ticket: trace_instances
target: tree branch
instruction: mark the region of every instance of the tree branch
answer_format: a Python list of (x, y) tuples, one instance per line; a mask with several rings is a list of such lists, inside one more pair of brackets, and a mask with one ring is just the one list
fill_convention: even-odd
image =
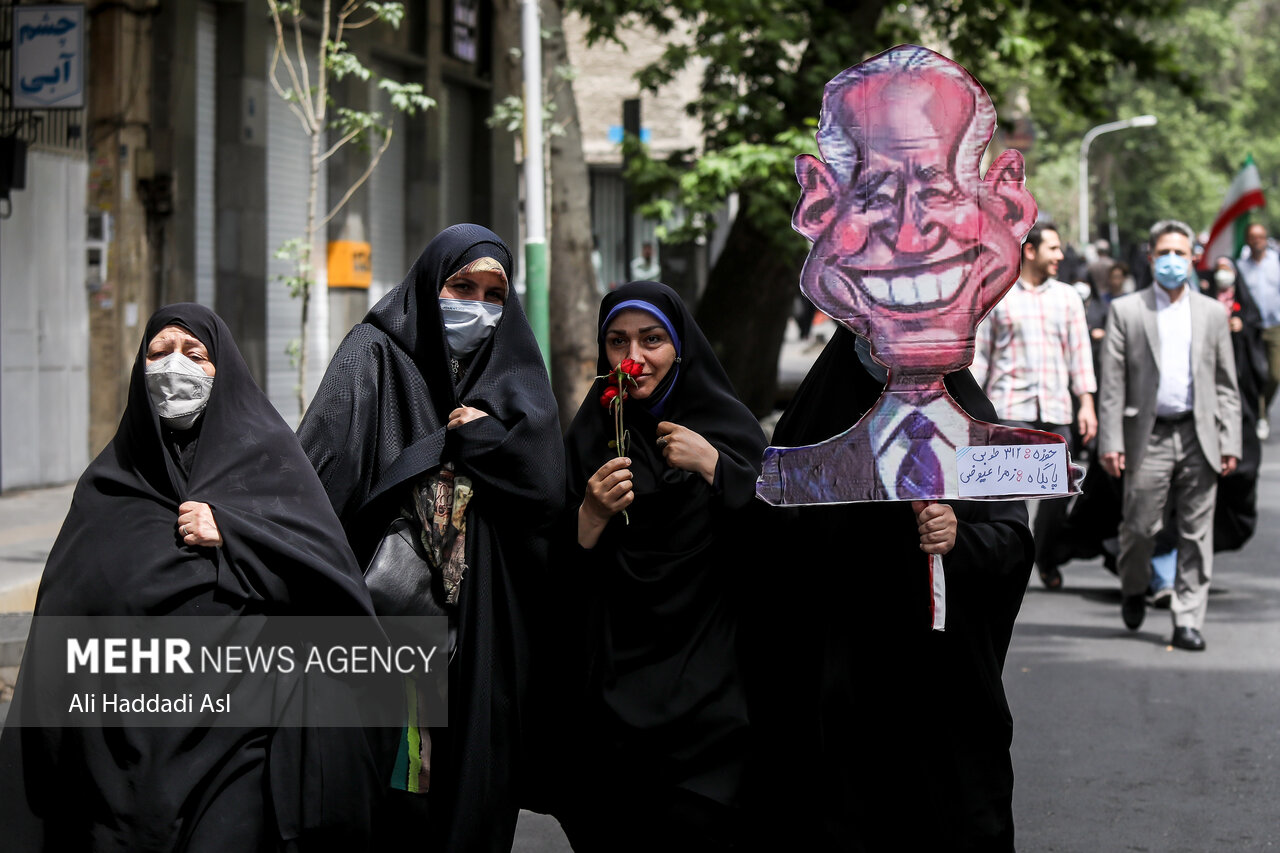
[(329, 149), (318, 158), (320, 162), (326, 161), (338, 151), (343, 146), (359, 135), (364, 128), (356, 128), (348, 133), (338, 141)]
[(322, 26), (319, 57), (317, 65), (317, 76), (318, 96), (316, 102), (316, 113), (320, 121), (321, 132), (323, 132), (324, 118), (327, 112), (328, 101), (327, 88), (328, 68), (327, 59), (331, 22), (330, 18), (332, 6), (330, 0), (325, 0), (323, 7), (324, 20)]
[(380, 20), (379, 16), (375, 15), (367, 19), (357, 22), (345, 24), (345, 29), (354, 30), (362, 29)]
[(308, 106), (308, 111), (315, 120), (316, 132), (321, 132), (323, 128), (323, 112), (316, 109), (313, 99), (310, 78), (309, 67), (305, 57), (305, 50), (299, 22), (295, 20), (295, 43), (303, 78), (305, 96)]
[[(285, 38), (277, 0), (268, 0), (276, 33), (276, 45), (268, 75), (274, 88), (279, 96), (293, 107), (295, 102), (291, 101), (276, 77), (276, 69), (283, 55), (285, 66), (293, 85), (298, 101), (302, 101), (302, 86), (298, 79), (295, 66), (285, 47)], [(308, 134), (314, 132), (315, 122), (308, 99), (306, 107), (299, 116), (304, 128)], [(295, 107), (295, 113), (299, 112)]]
[(345, 205), (359, 188), (369, 179), (389, 145), (393, 135), (393, 130), (389, 127), (386, 137), (382, 145), (374, 154), (367, 169), (348, 189), (343, 196), (322, 220), (313, 226), (312, 233), (316, 233), (330, 221)]
[(274, 60), (269, 75), (270, 82), (278, 95), (299, 120), (306, 134), (311, 135), (313, 126), (307, 115), (300, 107), (297, 99), (290, 99), (287, 92), (279, 83), (274, 74), (275, 61)]

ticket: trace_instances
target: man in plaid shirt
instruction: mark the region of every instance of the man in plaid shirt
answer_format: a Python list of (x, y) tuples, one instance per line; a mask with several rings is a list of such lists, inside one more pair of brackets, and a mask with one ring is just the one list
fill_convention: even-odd
[[(1083, 302), (1073, 287), (1053, 278), (1064, 255), (1056, 225), (1042, 221), (1031, 228), (1023, 245), (1021, 273), (1017, 282), (978, 327), (972, 373), (987, 394), (1003, 424), (1057, 433), (1071, 445), (1072, 395), (1078, 397), (1079, 407), (1075, 422), (1083, 442), (1090, 442), (1098, 430), (1093, 398), (1096, 387), (1089, 334)], [(1068, 498), (1040, 501), (1034, 525), (1037, 567), (1042, 581), (1048, 589), (1060, 588), (1062, 581), (1056, 556), (1056, 539), (1066, 515)]]

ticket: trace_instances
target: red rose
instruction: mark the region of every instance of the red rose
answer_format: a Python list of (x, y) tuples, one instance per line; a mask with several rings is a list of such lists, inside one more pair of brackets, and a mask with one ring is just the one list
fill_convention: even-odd
[(639, 377), (643, 372), (643, 365), (631, 359), (624, 359), (620, 365), (620, 369), (625, 373), (633, 377)]
[(1242, 306), (1238, 301), (1232, 302), (1232, 313), (1240, 313)]
[(614, 387), (607, 387), (600, 398), (601, 405), (607, 409), (610, 407), (613, 401), (619, 394), (618, 388)]

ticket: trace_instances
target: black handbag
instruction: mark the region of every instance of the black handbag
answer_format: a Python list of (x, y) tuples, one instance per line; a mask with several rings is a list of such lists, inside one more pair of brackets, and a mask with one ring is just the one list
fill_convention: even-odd
[[(452, 608), (445, 604), (446, 598), (441, 577), (433, 570), (415, 525), (407, 518), (397, 517), (386, 529), (365, 570), (364, 577), (371, 596), (376, 614), (381, 617), (443, 616), (448, 618), (448, 653), (451, 661), (456, 648), (456, 619)], [(404, 632), (388, 630), (392, 642), (416, 641), (422, 638), (411, 636), (393, 636)]]

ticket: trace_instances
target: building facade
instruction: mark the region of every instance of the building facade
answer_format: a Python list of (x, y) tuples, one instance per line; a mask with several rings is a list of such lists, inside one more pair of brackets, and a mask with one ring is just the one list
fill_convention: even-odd
[[(624, 100), (639, 100), (640, 134), (655, 159), (663, 159), (677, 152), (702, 152), (703, 142), (700, 120), (689, 115), (685, 106), (697, 99), (705, 67), (696, 60), (657, 92), (642, 91), (634, 76), (638, 71), (661, 58), (669, 44), (692, 36), (678, 31), (662, 37), (642, 26), (622, 30), (620, 43), (586, 44), (587, 23), (577, 15), (565, 17), (565, 34), (576, 75), (574, 85), (582, 125), (583, 147), (591, 182), (593, 228), (601, 258), (601, 277), (606, 284), (628, 281), (630, 260), (640, 256), (643, 243), (653, 243), (662, 272), (662, 280), (676, 288), (688, 301), (695, 301), (705, 287), (707, 267), (717, 255), (732, 216), (732, 203), (719, 219), (717, 231), (707, 240), (685, 245), (663, 244), (656, 235), (659, 223), (635, 215), (629, 216), (621, 147)], [(629, 246), (627, 219), (631, 220)]]
[[(227, 321), (255, 377), (287, 420), (296, 424), (298, 375), (289, 349), (300, 336), (301, 305), (279, 279), (292, 270), (274, 255), (284, 241), (304, 234), (309, 178), (308, 136), (271, 81), (276, 38), (265, 0), (168, 0), (148, 3), (89, 2), (84, 11), (87, 48), (86, 108), (51, 113), (49, 119), (0, 101), (0, 137), (13, 125), (29, 144), (25, 188), (11, 192), (12, 211), (0, 228), (0, 490), (72, 481), (114, 432), (127, 395), (128, 375), (146, 318), (159, 304), (192, 300), (212, 307)], [(516, 242), (519, 212), (513, 135), (485, 126), (493, 104), (511, 92), (512, 4), (473, 0), (409, 0), (399, 29), (378, 25), (350, 33), (346, 40), (376, 76), (370, 82), (349, 76), (333, 88), (336, 105), (381, 112), (392, 121), (393, 137), (377, 168), (312, 241), (318, 282), (308, 320), (308, 393), (318, 385), (333, 349), (373, 302), (401, 280), (423, 246), (442, 226), (459, 221), (479, 221)], [(318, 175), (321, 216), (337, 205), (368, 168), (369, 152), (349, 145), (326, 162)], [(394, 113), (376, 78), (420, 83), (436, 106), (413, 117)], [(359, 246), (368, 283), (329, 282), (326, 260), (331, 243)], [(312, 73), (321, 28), (309, 23), (303, 31)], [(304, 3), (315, 22), (320, 3)], [(12, 7), (0, 5), (7, 27)], [(290, 85), (277, 62), (277, 81)]]

